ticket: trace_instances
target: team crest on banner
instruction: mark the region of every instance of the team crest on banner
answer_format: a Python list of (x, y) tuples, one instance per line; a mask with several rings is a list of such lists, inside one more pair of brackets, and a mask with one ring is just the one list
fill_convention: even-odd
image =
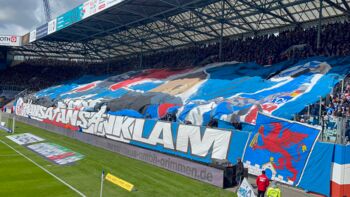
[(267, 175), (271, 179), (291, 185), (296, 185), (301, 178), (303, 170), (320, 131), (316, 128), (307, 126), (306, 125), (282, 119), (276, 118), (259, 113), (257, 119), (256, 126), (250, 138), (244, 157), (244, 165), (249, 168), (249, 174), (260, 175), (262, 170), (265, 170)]

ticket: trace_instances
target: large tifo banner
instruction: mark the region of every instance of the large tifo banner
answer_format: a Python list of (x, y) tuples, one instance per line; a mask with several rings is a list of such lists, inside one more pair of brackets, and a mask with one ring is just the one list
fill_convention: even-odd
[(182, 125), (177, 123), (140, 119), (120, 116), (116, 116), (105, 113), (105, 106), (98, 112), (91, 112), (72, 110), (57, 108), (48, 108), (41, 106), (28, 103), (24, 103), (22, 99), (18, 99), (16, 106), (16, 114), (43, 122), (77, 131), (80, 130), (85, 133), (106, 137), (110, 139), (123, 142), (150, 149), (198, 161), (210, 163), (212, 159), (228, 159), (232, 132), (231, 131), (187, 125)]
[(311, 127), (291, 121), (280, 119), (259, 113), (257, 119), (256, 126), (249, 140), (244, 157), (244, 165), (249, 168), (249, 174), (260, 175), (262, 170), (265, 170), (267, 175), (271, 179), (291, 185), (296, 185), (302, 177), (304, 168), (308, 160), (309, 155), (312, 150), (320, 132), (317, 128)]
[(116, 116), (106, 113), (106, 107), (104, 106), (97, 112), (90, 112), (61, 108), (46, 107), (25, 102), (21, 98), (17, 100), (15, 111), (17, 115), (33, 119), (60, 127), (104, 137), (114, 140), (157, 151), (189, 159), (206, 163), (211, 163), (213, 159), (226, 160), (235, 163), (236, 159), (243, 156), (245, 166), (249, 168), (249, 174), (259, 175), (262, 170), (266, 170), (267, 174), (271, 179), (292, 185), (296, 185), (301, 178), (309, 156), (313, 148), (319, 133), (318, 129), (294, 122), (269, 116), (259, 113), (255, 129), (250, 135), (245, 132), (241, 132), (217, 129), (191, 125), (185, 125), (174, 122), (166, 122), (147, 119), (143, 119), (121, 116)]

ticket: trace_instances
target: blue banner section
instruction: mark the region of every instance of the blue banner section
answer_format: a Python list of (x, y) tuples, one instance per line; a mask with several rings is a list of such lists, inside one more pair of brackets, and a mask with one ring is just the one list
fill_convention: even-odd
[(332, 171), (332, 158), (335, 144), (317, 142), (311, 154), (307, 165), (306, 166), (303, 176), (298, 186), (306, 190), (318, 193), (326, 196), (330, 196), (330, 183)]
[(232, 164), (236, 164), (237, 163), (237, 159), (240, 158), (242, 159), (245, 147), (249, 138), (249, 132), (241, 131), (233, 131), (230, 143), (228, 158), (228, 159)]
[(346, 146), (338, 144), (336, 146), (335, 144), (335, 149), (334, 153), (333, 162), (339, 164), (343, 165), (346, 164), (350, 164), (350, 156), (346, 157), (343, 156), (346, 155), (350, 155), (350, 145), (346, 145)]
[[(342, 59), (334, 61), (328, 58), (315, 58), (302, 61), (295, 64), (285, 62), (265, 67), (252, 63), (231, 63), (205, 66), (200, 68), (182, 69), (149, 69), (129, 72), (118, 75), (95, 79), (88, 80), (84, 83), (70, 82), (57, 87), (41, 91), (37, 93), (38, 98), (47, 97), (51, 100), (59, 101), (74, 108), (81, 109), (80, 103), (83, 103), (84, 109), (91, 109), (102, 103), (113, 103), (113, 111), (126, 110), (136, 110), (145, 117), (157, 119), (163, 119), (165, 114), (171, 114), (178, 122), (205, 126), (213, 119), (220, 120), (230, 123), (235, 121), (255, 125), (257, 113), (260, 112), (284, 118), (290, 118), (291, 114), (299, 113), (308, 104), (314, 103), (320, 96), (324, 96), (330, 92), (330, 88), (342, 78), (339, 67), (348, 66), (341, 63)], [(58, 29), (63, 28), (69, 24), (79, 21), (83, 12), (80, 6), (57, 18)], [(172, 104), (178, 106), (178, 110), (172, 113), (164, 108), (159, 108), (163, 104)], [(335, 63), (330, 65), (328, 61)]]
[(262, 170), (266, 170), (266, 173), (270, 179), (292, 185), (296, 185), (300, 179), (307, 160), (319, 133), (318, 129), (291, 121), (275, 118), (259, 113), (257, 119), (257, 123), (253, 132), (246, 150), (244, 159), (245, 163), (248, 167), (251, 174), (259, 175)]
[(57, 31), (73, 24), (74, 23), (79, 21), (82, 20), (83, 12), (82, 13), (83, 6), (81, 5), (63, 14), (58, 17), (57, 18), (57, 28), (56, 26)]
[(66, 12), (68, 13), (64, 13), (64, 14), (59, 16), (58, 18), (57, 16), (57, 24), (56, 29), (57, 31), (62, 29), (72, 24), (71, 14), (73, 13), (70, 12)]

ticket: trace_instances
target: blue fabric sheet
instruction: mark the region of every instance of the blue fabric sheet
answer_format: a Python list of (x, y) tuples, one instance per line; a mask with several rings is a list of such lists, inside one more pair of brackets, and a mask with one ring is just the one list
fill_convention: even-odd
[(321, 194), (326, 196), (330, 196), (330, 185), (332, 165), (332, 161), (334, 146), (334, 144), (317, 142), (310, 156), (308, 163), (305, 168), (303, 176), (298, 186), (306, 190)]

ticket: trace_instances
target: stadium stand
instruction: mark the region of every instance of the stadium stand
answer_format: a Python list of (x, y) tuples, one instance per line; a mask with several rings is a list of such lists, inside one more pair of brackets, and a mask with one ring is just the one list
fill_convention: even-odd
[[(345, 56), (350, 55), (350, 34), (348, 30), (350, 27), (349, 21), (323, 25), (321, 46), (318, 50), (314, 38), (317, 34), (316, 27), (305, 29), (298, 27), (290, 31), (284, 31), (277, 34), (266, 35), (239, 39), (228, 39), (224, 41), (223, 48), (223, 61), (230, 61), (253, 62), (262, 65), (272, 64), (291, 59), (296, 60), (315, 56), (319, 55), (328, 57), (333, 56)], [(37, 90), (64, 82), (65, 81), (87, 74), (103, 75), (104, 74), (117, 74), (131, 70), (140, 69), (139, 60), (137, 56), (132, 58), (110, 61), (107, 63), (92, 63), (42, 59), (32, 59), (10, 68), (0, 73), (0, 82), (4, 85), (20, 85)], [(146, 55), (143, 58), (142, 68), (180, 68), (198, 66), (218, 61), (217, 53), (218, 43), (212, 43), (210, 44), (199, 44), (195, 46), (166, 51), (158, 52)]]
[[(345, 167), (331, 168), (332, 163), (347, 164), (340, 157), (344, 156), (338, 149), (348, 149), (340, 145), (317, 143), (319, 130), (309, 124), (327, 126), (326, 132), (322, 127), (322, 140), (346, 144), (338, 132), (339, 124), (330, 121), (324, 124), (325, 120), (341, 117), (350, 117), (350, 83), (348, 77), (350, 66), (350, 26), (349, 19), (322, 25), (319, 44), (315, 39), (318, 35), (318, 26), (302, 26), (297, 23), (293, 28), (275, 33), (258, 34), (221, 38), (223, 42), (216, 41), (194, 42), (190, 45), (176, 46), (162, 50), (153, 50), (138, 54), (128, 55), (114, 59), (101, 60), (96, 62), (66, 61), (41, 58), (27, 60), (0, 73), (0, 84), (8, 86), (16, 85), (36, 92), (25, 96), (10, 105), (16, 107), (17, 115), (51, 124), (56, 126), (117, 140), (141, 147), (166, 153), (209, 164), (215, 159), (226, 159), (233, 163), (237, 157), (246, 154), (245, 165), (249, 167), (249, 173), (256, 175), (263, 169), (269, 169), (269, 176), (283, 183), (328, 195), (331, 193), (329, 186), (310, 188), (316, 185), (326, 185), (321, 181), (332, 181), (333, 192), (338, 193), (346, 184), (330, 174), (341, 174)], [(178, 128), (185, 125), (182, 129), (199, 135), (194, 137), (187, 134), (188, 140), (200, 136), (194, 147), (201, 149), (195, 157), (189, 149), (177, 150), (173, 143), (165, 144), (165, 137), (175, 141), (179, 133)], [(212, 129), (212, 144), (207, 143), (209, 149), (205, 150), (201, 136), (206, 129)], [(268, 128), (258, 127), (257, 118), (260, 111), (268, 123), (273, 122)], [(329, 173), (319, 174), (317, 163), (322, 160), (326, 164), (322, 167)], [(217, 140), (221, 142), (216, 148), (226, 146), (227, 150), (210, 152)], [(255, 161), (258, 148), (265, 152), (267, 157)], [(265, 138), (281, 140), (274, 143), (264, 142)], [(323, 177), (310, 183), (315, 173)], [(299, 124), (289, 121), (294, 119), (310, 125)], [(188, 148), (189, 141), (184, 140), (182, 148)], [(150, 143), (144, 133), (154, 138)], [(288, 126), (283, 130), (279, 121)], [(166, 125), (170, 134), (165, 136)], [(264, 129), (270, 129), (271, 133), (264, 133)], [(286, 135), (280, 138), (277, 131)], [(115, 120), (120, 123), (115, 129)], [(288, 125), (293, 125), (294, 129), (289, 129)], [(227, 136), (233, 134), (232, 141)], [(326, 154), (328, 158), (318, 158)], [(226, 129), (230, 131), (219, 130), (214, 128)], [(258, 146), (263, 142), (267, 146)], [(139, 136), (135, 141), (136, 131)], [(154, 130), (159, 133), (151, 135)], [(217, 50), (222, 49), (219, 56)], [(79, 115), (80, 122), (76, 123)], [(327, 99), (318, 103), (323, 98)], [(214, 154), (220, 155), (214, 158)]]
[[(253, 92), (259, 89), (269, 87), (265, 82), (271, 82), (270, 78), (291, 66), (297, 65), (298, 60), (302, 63), (315, 60), (331, 63), (333, 74), (345, 74), (337, 66), (346, 64), (347, 60), (346, 56), (350, 54), (350, 33), (345, 30), (349, 28), (349, 23), (346, 21), (323, 25), (321, 48), (317, 49), (316, 42), (312, 38), (316, 36), (316, 28), (303, 29), (298, 27), (291, 31), (286, 31), (275, 34), (231, 40), (225, 40), (223, 47), (223, 61), (237, 60), (250, 63), (233, 64), (220, 67), (216, 70), (210, 66), (205, 66), (204, 63), (217, 62), (218, 58), (215, 54), (218, 47), (218, 43), (205, 44), (168, 51), (158, 52), (144, 57), (142, 68), (158, 68), (154, 70), (141, 70), (137, 57), (127, 59), (110, 61), (106, 63), (95, 63), (64, 61), (58, 61), (46, 59), (33, 59), (9, 68), (0, 74), (0, 84), (9, 86), (16, 84), (24, 89), (39, 90), (66, 82), (66, 84), (57, 88), (50, 88), (37, 93), (37, 102), (46, 106), (58, 105), (58, 101), (64, 101), (66, 105), (73, 100), (78, 100), (85, 95), (91, 95), (81, 100), (89, 100), (88, 104), (84, 104), (85, 110), (96, 111), (101, 104), (108, 103), (109, 109), (115, 113), (122, 110), (134, 110), (134, 115), (159, 119), (164, 119), (166, 115), (172, 120), (188, 121), (194, 124), (207, 125), (212, 118), (220, 119), (222, 115), (211, 114), (203, 121), (183, 119), (174, 115), (177, 110), (171, 107), (179, 108), (195, 100), (204, 100), (207, 105), (215, 99), (227, 99), (242, 90), (238, 87), (233, 87), (229, 90), (222, 91), (224, 86), (223, 81), (213, 93), (206, 89), (198, 89), (196, 93), (185, 99), (178, 97), (189, 89), (201, 84), (204, 88), (203, 80), (209, 77), (209, 81), (204, 82), (211, 88), (216, 85), (215, 78), (228, 79), (229, 83), (236, 83), (239, 78), (235, 75), (252, 76), (257, 76), (264, 81), (248, 92)], [(274, 114), (287, 118), (303, 109), (297, 109), (283, 113), (278, 110)], [(164, 111), (156, 113), (150, 109), (162, 108), (163, 103), (171, 104)], [(315, 102), (318, 96), (325, 96), (326, 93), (320, 93), (313, 99), (304, 101), (303, 106)], [(337, 79), (323, 85), (326, 86), (333, 86)], [(83, 102), (77, 101), (78, 105), (72, 106), (82, 108)], [(225, 102), (221, 101), (214, 101), (216, 107), (221, 102)], [(134, 93), (129, 90), (145, 92), (143, 93)], [(265, 68), (261, 65), (273, 65)], [(175, 111), (168, 113), (168, 108)], [(169, 84), (162, 87), (163, 82)], [(249, 84), (250, 80), (243, 79)], [(92, 75), (101, 77), (96, 79)], [(226, 92), (221, 95), (217, 92)], [(229, 71), (231, 75), (224, 74)], [(206, 96), (202, 91), (211, 96)], [(250, 123), (251, 121), (239, 120)], [(183, 113), (177, 115), (183, 117)], [(257, 69), (258, 73), (253, 72)]]

